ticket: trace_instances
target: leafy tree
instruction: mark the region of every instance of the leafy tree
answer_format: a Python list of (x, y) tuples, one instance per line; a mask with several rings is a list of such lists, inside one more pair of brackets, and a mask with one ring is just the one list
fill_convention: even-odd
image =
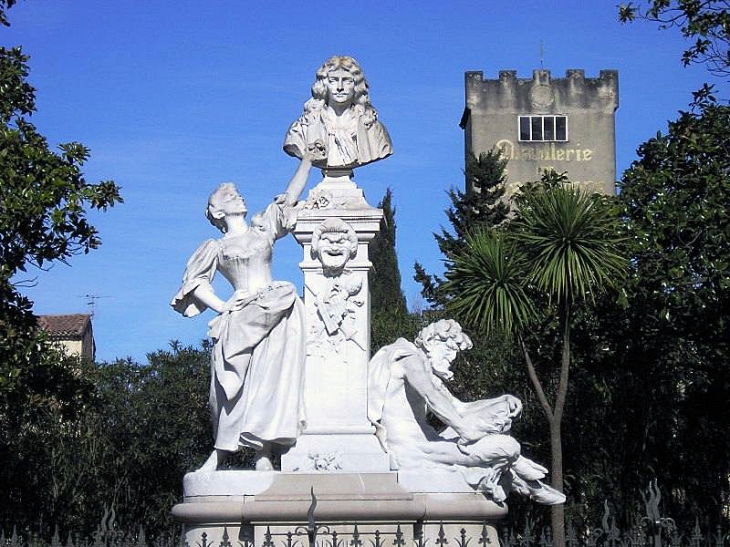
[(619, 6), (619, 20), (624, 23), (640, 19), (659, 23), (662, 29), (679, 28), (683, 36), (693, 43), (682, 54), (682, 61), (685, 66), (694, 63), (705, 64), (711, 73), (723, 77), (730, 76), (730, 3), (726, 0), (647, 0), (646, 5), (629, 2)]
[[(610, 296), (598, 296), (595, 305), (578, 310), (572, 329), (571, 384), (564, 417), (563, 437), (572, 440), (564, 448), (566, 488), (574, 505), (566, 507), (574, 523), (581, 517), (599, 517), (605, 499), (624, 526), (630, 524), (643, 505), (641, 494), (650, 480), (657, 479), (664, 493), (664, 514), (674, 517), (680, 525), (728, 523), (722, 509), (728, 506), (730, 468), (724, 456), (730, 450), (726, 433), (730, 425), (727, 365), (728, 321), (727, 280), (728, 246), (727, 219), (728, 203), (727, 108), (700, 94), (698, 103), (661, 133), (640, 147), (639, 158), (624, 175), (618, 200), (630, 245), (628, 277), (622, 285), (623, 305)], [(539, 349), (552, 347), (545, 341)]]
[(396, 210), (392, 204), (392, 191), (389, 187), (377, 207), (383, 210), (383, 218), (381, 222), (380, 231), (372, 241), (369, 248), (369, 255), (373, 266), (370, 286), (371, 298), (371, 305), (374, 310), (388, 310), (399, 313), (407, 313), (406, 300), (401, 288), (401, 277), (397, 261), (396, 244), (396, 225), (395, 216)]
[(370, 272), (369, 282), (371, 298), (371, 353), (383, 346), (390, 343), (400, 336), (410, 336), (415, 330), (415, 318), (408, 313), (406, 299), (401, 288), (401, 277), (397, 260), (396, 245), (396, 232), (395, 209), (392, 205), (392, 189), (387, 189), (386, 194), (378, 205), (384, 214), (380, 230), (369, 246), (369, 256), (373, 266)]
[(624, 175), (618, 200), (630, 240), (629, 276), (621, 288), (627, 302), (621, 307), (609, 298), (598, 299), (596, 308), (582, 312), (573, 329), (574, 359), (564, 437), (572, 439), (566, 450), (566, 485), (581, 514), (608, 501), (625, 526), (643, 505), (641, 494), (650, 480), (657, 479), (663, 491), (664, 513), (676, 519), (679, 526), (693, 526), (696, 518), (705, 525), (727, 524), (730, 466), (724, 456), (730, 449), (725, 431), (730, 427), (727, 353), (728, 333), (728, 240), (727, 225), (729, 169), (726, 136), (730, 122), (726, 106), (720, 106), (702, 95), (695, 107), (639, 148), (639, 158)]
[[(64, 475), (58, 468), (59, 455), (77, 433), (75, 427), (77, 420), (94, 404), (94, 385), (88, 373), (92, 365), (80, 359), (69, 357), (55, 350), (40, 339), (37, 344), (45, 349), (42, 354), (35, 356), (20, 371), (17, 378), (6, 384), (0, 397), (0, 464), (0, 487), (4, 501), (0, 506), (0, 526), (32, 527), (36, 531), (48, 525), (64, 512), (64, 482), (81, 479)], [(53, 532), (45, 528), (45, 533)]]
[(718, 105), (709, 100), (698, 105), (695, 111), (681, 113), (678, 120), (669, 124), (668, 133), (649, 140), (638, 149), (639, 158), (625, 174), (621, 183), (621, 201), (625, 206), (630, 228), (637, 242), (637, 277), (646, 296), (655, 299), (661, 306), (656, 318), (661, 321), (661, 330), (670, 330), (696, 340), (704, 347), (712, 349), (711, 359), (727, 354), (730, 337), (725, 313), (730, 283), (730, 232), (726, 229), (729, 223), (730, 165), (727, 132), (730, 127), (730, 107)]
[[(628, 470), (644, 467), (659, 478), (671, 495), (664, 497), (673, 516), (678, 519), (700, 517), (714, 523), (728, 519), (725, 511), (730, 497), (729, 470), (726, 458), (716, 456), (728, 452), (727, 430), (730, 425), (727, 404), (730, 381), (727, 372), (728, 314), (728, 235), (727, 231), (728, 187), (727, 107), (716, 104), (711, 86), (706, 85), (694, 94), (693, 111), (681, 113), (665, 135), (660, 133), (639, 147), (639, 158), (622, 177), (620, 199), (624, 204), (635, 244), (632, 273), (627, 289), (629, 305), (625, 314), (606, 314), (620, 343), (615, 344), (614, 362), (627, 378), (623, 393), (631, 402), (633, 416), (623, 448), (644, 465), (619, 469), (626, 485), (637, 475)], [(682, 53), (683, 64), (703, 63), (712, 75), (730, 77), (730, 5), (726, 0), (649, 0), (620, 6), (619, 19), (624, 22), (640, 19), (656, 22), (664, 29), (677, 28), (692, 44)]]
[(57, 525), (62, 535), (72, 532), (88, 536), (97, 528), (105, 512), (114, 510), (117, 529), (127, 533), (136, 533), (142, 525), (148, 538), (157, 538), (172, 531), (170, 508), (182, 498), (182, 475), (200, 466), (209, 453), (212, 437), (207, 401), (209, 381), (209, 348), (184, 347), (174, 343), (171, 350), (149, 353), (147, 364), (141, 365), (130, 360), (121, 360), (108, 364), (78, 363), (92, 395), (85, 398), (86, 404), (70, 417), (61, 415), (61, 408), (48, 403), (25, 417), (16, 437), (10, 440), (10, 470), (18, 473), (5, 479), (1, 522), (7, 530), (17, 525), (49, 538)]
[(5, 11), (16, 3), (16, 0), (0, 0), (0, 25), (5, 26), (9, 25)]
[[(0, 347), (0, 358), (8, 374), (2, 374), (0, 388), (18, 380), (21, 374), (20, 363), (29, 363), (37, 339), (31, 315), (31, 303), (19, 294), (14, 278), (30, 265), (42, 268), (56, 261), (65, 261), (75, 254), (97, 248), (101, 241), (96, 230), (88, 221), (85, 208), (105, 210), (121, 200), (118, 187), (110, 181), (90, 185), (80, 171), (90, 152), (79, 143), (61, 144), (58, 153), (51, 150), (46, 140), (28, 120), (35, 109), (35, 91), (26, 81), (29, 71), (27, 59), (20, 48), (0, 48), (0, 140), (0, 299), (4, 304), (1, 309), (0, 325), (3, 343)], [(0, 5), (0, 22), (7, 24), (4, 10), (14, 4), (14, 0), (4, 0)]]
[(172, 505), (182, 500), (182, 475), (199, 467), (211, 451), (212, 438), (208, 402), (210, 348), (205, 345), (201, 348), (185, 347), (173, 342), (171, 350), (160, 350), (148, 355), (148, 362), (144, 367), (127, 359), (99, 367), (97, 385), (100, 403), (95, 413), (87, 417), (94, 432), (90, 437), (91, 444), (80, 451), (95, 459), (98, 476), (86, 484), (90, 502), (86, 504), (86, 529), (98, 522), (104, 507), (114, 507), (121, 523), (127, 530), (143, 525), (147, 534), (156, 537), (170, 530), (172, 523), (170, 512)]
[[(40, 517), (33, 506), (47, 507), (44, 496), (54, 503), (55, 492), (50, 484), (41, 482), (49, 478), (46, 454), (41, 449), (90, 403), (91, 388), (83, 374), (82, 364), (66, 358), (53, 350), (43, 334), (38, 332), (31, 302), (20, 293), (17, 278), (31, 266), (43, 268), (82, 252), (87, 252), (100, 244), (98, 233), (85, 216), (87, 208), (104, 210), (121, 201), (118, 188), (111, 180), (92, 185), (85, 180), (81, 168), (88, 157), (88, 150), (78, 143), (62, 144), (55, 153), (29, 120), (35, 109), (35, 91), (26, 80), (29, 72), (28, 59), (19, 48), (0, 47), (0, 204), (0, 444), (8, 449), (0, 452), (0, 488), (5, 494), (0, 520), (10, 519), (20, 526)], [(15, 4), (15, 0), (0, 0), (0, 24), (7, 26), (6, 10)], [(50, 497), (43, 493), (44, 488), (50, 490)]]
[[(478, 157), (471, 153), (467, 155), (465, 173), (466, 192), (453, 187), (447, 192), (451, 203), (446, 213), (451, 229), (442, 228), (440, 234), (433, 234), (448, 267), (455, 255), (464, 249), (466, 236), (481, 227), (489, 227), (498, 225), (506, 219), (509, 212), (509, 206), (503, 199), (505, 188), (507, 160), (501, 158), (499, 150), (494, 149), (486, 153), (481, 153)], [(438, 276), (428, 274), (418, 261), (415, 265), (415, 280), (422, 285), (422, 294), (428, 303), (439, 308), (449, 299), (449, 295), (443, 292), (443, 279)]]
[[(560, 490), (564, 490), (562, 439), (562, 424), (568, 391), (571, 360), (571, 330), (577, 305), (591, 302), (593, 295), (616, 284), (623, 276), (626, 263), (617, 245), (619, 226), (616, 210), (605, 196), (589, 194), (567, 186), (563, 177), (551, 173), (543, 178), (544, 185), (524, 188), (517, 200), (516, 217), (503, 228), (482, 229), (467, 237), (465, 249), (454, 257), (452, 267), (447, 270), (447, 290), (453, 295), (447, 306), (456, 318), (486, 334), (514, 334), (531, 382), (549, 426), (552, 461), (551, 476), (553, 485)], [(541, 347), (546, 328), (553, 326), (560, 348), (557, 380), (551, 375), (541, 378), (538, 373), (540, 365), (532, 359), (536, 353), (531, 347), (536, 340)], [(565, 545), (564, 506), (554, 506), (552, 512), (552, 524), (555, 545)], [(553, 392), (548, 391), (556, 383)]]
[(622, 340), (616, 346), (615, 363), (631, 373), (635, 385), (643, 385), (652, 396), (636, 399), (638, 436), (633, 445), (674, 495), (668, 498), (677, 516), (695, 511), (718, 523), (730, 496), (730, 465), (724, 456), (730, 449), (726, 433), (730, 425), (727, 402), (730, 396), (730, 367), (728, 361), (730, 338), (730, 216), (730, 159), (727, 135), (730, 130), (730, 107), (716, 104), (710, 97), (701, 96), (691, 111), (681, 113), (665, 132), (644, 143), (638, 150), (639, 158), (622, 177), (620, 197), (635, 247), (632, 260), (632, 275), (626, 288), (629, 305), (622, 319), (614, 322), (612, 331)]

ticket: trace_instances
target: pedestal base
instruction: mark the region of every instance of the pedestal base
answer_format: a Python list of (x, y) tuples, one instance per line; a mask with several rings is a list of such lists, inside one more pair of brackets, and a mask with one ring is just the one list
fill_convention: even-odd
[(281, 466), (282, 472), (314, 473), (318, 472), (339, 473), (388, 473), (390, 469), (389, 456), (383, 451), (372, 431), (364, 434), (343, 434), (333, 435), (329, 434), (317, 435), (304, 434), (299, 437), (297, 444), (286, 453), (282, 455)]
[[(335, 532), (340, 539), (351, 538), (358, 534), (374, 540), (377, 531), (382, 545), (391, 545), (398, 537), (409, 545), (427, 540), (434, 546), (440, 534), (453, 543), (463, 532), (476, 543), (480, 538), (494, 546), (498, 545), (496, 531), (491, 524), (506, 515), (507, 508), (486, 500), (481, 494), (472, 491), (456, 492), (410, 492), (398, 483), (398, 473), (333, 473), (313, 474), (243, 471), (220, 471), (212, 473), (191, 473), (185, 477), (185, 501), (173, 507), (173, 517), (184, 525), (186, 542), (191, 546), (209, 545), (226, 547), (237, 540), (246, 547), (259, 547), (269, 540), (278, 546), (290, 534), (303, 545), (307, 545), (307, 526), (322, 538)], [(425, 469), (420, 482), (429, 483), (430, 471)]]

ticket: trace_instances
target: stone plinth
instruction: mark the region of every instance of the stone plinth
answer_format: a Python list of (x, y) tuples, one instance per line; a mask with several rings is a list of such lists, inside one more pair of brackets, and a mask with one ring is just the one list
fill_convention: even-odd
[[(472, 491), (454, 492), (435, 492), (409, 491), (401, 486), (397, 473), (334, 473), (315, 474), (241, 471), (218, 471), (210, 473), (192, 473), (185, 476), (185, 501), (173, 508), (173, 516), (184, 525), (186, 542), (192, 546), (202, 544), (201, 538), (205, 533), (207, 544), (218, 547), (227, 535), (230, 542), (252, 542), (257, 546), (263, 545), (267, 531), (275, 536), (289, 532), (302, 531), (311, 520), (320, 527), (327, 526), (341, 537), (354, 533), (355, 524), (359, 533), (366, 536), (378, 530), (386, 544), (393, 544), (385, 538), (400, 532), (408, 545), (420, 533), (434, 545), (443, 524), (443, 532), (450, 541), (458, 537), (462, 529), (476, 541), (485, 531), (493, 545), (498, 545), (496, 532), (490, 524), (507, 514), (507, 509), (486, 500), (482, 495)], [(422, 474), (421, 483), (429, 483), (432, 472)], [(306, 535), (299, 540), (306, 543)]]
[[(389, 471), (389, 461), (373, 434), (374, 429), (367, 417), (368, 395), (367, 391), (370, 336), (370, 304), (368, 275), (371, 265), (368, 255), (368, 244), (379, 231), (383, 211), (369, 205), (360, 189), (344, 174), (329, 174), (312, 190), (298, 219), (294, 235), (303, 248), (304, 299), (307, 324), (307, 356), (305, 372), (305, 402), (308, 425), (294, 447), (282, 457), (282, 471), (312, 472), (317, 471), (368, 473)], [(357, 253), (344, 258), (342, 268), (327, 271), (318, 253), (313, 251), (313, 238), (317, 238), (322, 224), (339, 218), (356, 236)]]

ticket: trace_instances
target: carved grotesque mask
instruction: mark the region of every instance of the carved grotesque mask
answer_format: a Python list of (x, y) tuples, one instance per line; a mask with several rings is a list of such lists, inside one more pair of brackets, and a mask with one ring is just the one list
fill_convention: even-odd
[(331, 219), (322, 223), (314, 232), (312, 244), (312, 255), (321, 262), (325, 272), (331, 275), (339, 275), (349, 260), (354, 257), (357, 251), (357, 237), (352, 227), (340, 219)]

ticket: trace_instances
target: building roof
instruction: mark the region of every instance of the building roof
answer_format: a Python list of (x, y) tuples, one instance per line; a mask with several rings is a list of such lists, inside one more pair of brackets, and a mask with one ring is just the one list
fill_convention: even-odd
[(62, 314), (60, 315), (43, 315), (39, 316), (38, 321), (39, 327), (46, 332), (53, 338), (81, 338), (84, 334), (91, 326), (90, 314)]

